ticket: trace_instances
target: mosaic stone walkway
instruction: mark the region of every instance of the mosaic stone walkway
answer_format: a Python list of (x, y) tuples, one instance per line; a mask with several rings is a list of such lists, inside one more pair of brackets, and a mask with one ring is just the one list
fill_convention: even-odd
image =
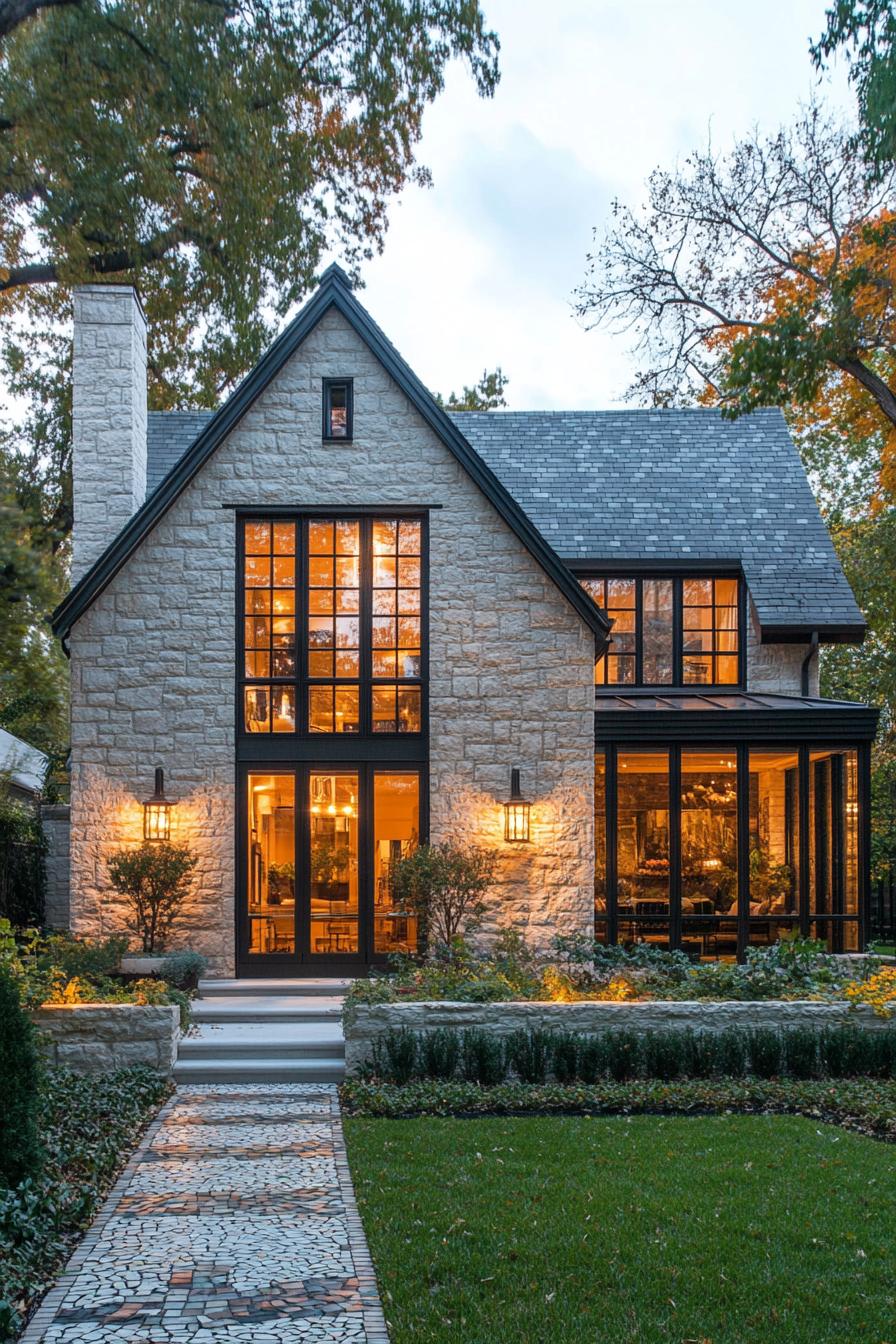
[(59, 1281), (45, 1299), (22, 1338), (22, 1344), (214, 1344), (220, 1341), (284, 1344), (389, 1344), (374, 1277), (352, 1190), (335, 1087), (324, 1084), (235, 1084), (181, 1087), (157, 1117)]

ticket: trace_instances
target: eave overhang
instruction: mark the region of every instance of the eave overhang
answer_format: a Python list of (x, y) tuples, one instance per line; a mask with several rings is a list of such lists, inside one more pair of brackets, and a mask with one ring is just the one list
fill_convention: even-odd
[(595, 636), (597, 658), (608, 644), (609, 622), (532, 522), (438, 404), (353, 295), (347, 275), (335, 264), (325, 272), (318, 290), (211, 420), (186, 452), (86, 574), (78, 582), (50, 617), (54, 633), (64, 641), (75, 623), (111, 581), (151, 529), (157, 523), (331, 307), (337, 310), (365, 343), (433, 431), (445, 445)]
[(699, 688), (680, 692), (625, 692), (596, 695), (595, 738), (597, 744), (623, 743), (736, 744), (742, 742), (783, 746), (800, 743), (854, 745), (874, 740), (880, 711), (865, 704), (784, 695), (741, 692), (700, 694)]

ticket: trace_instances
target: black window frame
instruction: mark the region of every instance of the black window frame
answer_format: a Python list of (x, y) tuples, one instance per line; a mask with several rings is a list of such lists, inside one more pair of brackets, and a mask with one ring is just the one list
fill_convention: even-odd
[[(789, 926), (807, 938), (818, 925), (830, 928), (836, 950), (842, 950), (843, 931), (848, 924), (856, 927), (860, 951), (866, 946), (869, 928), (870, 816), (870, 744), (853, 738), (828, 737), (821, 730), (807, 739), (788, 734), (771, 743), (758, 737), (738, 738), (737, 726), (732, 723), (730, 736), (721, 742), (736, 760), (738, 856), (737, 865), (737, 898), (733, 913), (711, 917), (721, 924), (737, 925), (737, 960), (744, 960), (752, 928), (768, 923), (769, 917), (750, 915), (749, 816), (749, 751), (775, 749), (796, 754), (800, 858), (797, 913), (776, 915), (774, 923)], [(618, 881), (617, 862), (618, 754), (659, 751), (668, 753), (670, 865), (669, 884), (669, 911), (667, 915), (637, 916), (636, 924), (646, 929), (651, 925), (668, 928), (670, 949), (681, 948), (684, 926), (680, 856), (681, 816), (681, 765), (682, 753), (719, 750), (720, 740), (695, 733), (692, 738), (658, 736), (653, 740), (614, 735), (596, 743), (595, 755), (604, 754), (604, 913), (595, 913), (595, 934), (605, 932), (607, 945), (617, 945), (619, 938)], [(857, 914), (845, 914), (842, 909), (843, 812), (835, 817), (832, 838), (840, 847), (840, 870), (832, 885), (833, 910), (819, 913), (810, 880), (810, 817), (809, 782), (812, 752), (837, 752), (845, 749), (857, 752), (857, 803), (859, 810), (857, 866)]]
[[(325, 442), (340, 443), (350, 443), (353, 439), (353, 379), (349, 377), (327, 377), (322, 379), (322, 437)], [(346, 434), (332, 434), (332, 392), (335, 387), (344, 387), (346, 398)]]
[[(741, 570), (728, 564), (698, 565), (673, 569), (659, 567), (644, 569), (633, 566), (587, 564), (571, 566), (577, 580), (598, 579), (625, 579), (635, 582), (635, 625), (634, 682), (604, 682), (595, 684), (595, 693), (614, 694), (641, 687), (659, 690), (689, 690), (698, 694), (713, 691), (744, 690), (747, 684), (747, 587)], [(735, 579), (738, 585), (737, 616), (738, 622), (738, 676), (736, 682), (696, 682), (684, 680), (683, 590), (685, 581), (692, 579)], [(664, 682), (644, 681), (643, 676), (643, 583), (652, 580), (672, 581), (672, 680)], [(712, 653), (714, 667), (717, 655)]]
[[(414, 744), (428, 742), (429, 722), (429, 516), (427, 508), (385, 505), (348, 508), (241, 508), (236, 510), (236, 660), (235, 727), (239, 744), (258, 744), (260, 749), (251, 756), (271, 755), (276, 742), (318, 744), (311, 749), (319, 752), (326, 743), (328, 752), (336, 742), (382, 744), (376, 753), (390, 759), (409, 753), (415, 758)], [(360, 661), (358, 678), (313, 678), (308, 675), (306, 632), (309, 612), (307, 582), (308, 530), (311, 521), (358, 521), (360, 532)], [(257, 678), (247, 677), (243, 639), (245, 624), (245, 525), (252, 523), (292, 522), (296, 525), (295, 586), (296, 662), (294, 676), (286, 678)], [(421, 526), (420, 580), (420, 678), (374, 678), (372, 672), (372, 528), (375, 521), (416, 522)], [(314, 732), (309, 731), (309, 688), (315, 685), (340, 685), (359, 687), (359, 729), (358, 733)], [(291, 732), (249, 732), (245, 726), (245, 689), (254, 685), (285, 685), (295, 687), (296, 705), (295, 729)], [(420, 687), (420, 729), (414, 732), (372, 731), (372, 692), (376, 685), (416, 686)], [(338, 757), (342, 757), (346, 748), (338, 748)]]

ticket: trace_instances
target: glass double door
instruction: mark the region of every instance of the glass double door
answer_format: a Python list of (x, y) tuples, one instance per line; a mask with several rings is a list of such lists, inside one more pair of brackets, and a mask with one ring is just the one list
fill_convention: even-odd
[(341, 767), (250, 768), (245, 775), (242, 804), (243, 843), (240, 864), (243, 876), (238, 912), (238, 964), (241, 974), (281, 976), (351, 971), (385, 959), (391, 953), (416, 951), (416, 919), (393, 900), (393, 866), (420, 843), (420, 772), (411, 769)]

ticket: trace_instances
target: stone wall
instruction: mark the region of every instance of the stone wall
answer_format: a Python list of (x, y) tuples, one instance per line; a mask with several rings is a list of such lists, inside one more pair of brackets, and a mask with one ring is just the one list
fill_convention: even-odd
[(82, 1004), (42, 1006), (31, 1015), (46, 1042), (49, 1063), (85, 1074), (103, 1072), (142, 1064), (170, 1076), (176, 1059), (179, 1034), (179, 1012), (175, 1005)]
[[(205, 952), (218, 975), (234, 970), (234, 601), (236, 520), (225, 504), (331, 506), (430, 503), (430, 833), (433, 840), (462, 839), (500, 847), (501, 868), (483, 937), (510, 923), (541, 947), (556, 929), (589, 933), (593, 926), (593, 635), (344, 320), (331, 310), (72, 631), (72, 925), (80, 934), (107, 934), (123, 927), (123, 910), (108, 885), (107, 860), (113, 849), (141, 838), (140, 799), (149, 793), (156, 764), (166, 770), (166, 791), (175, 801), (172, 838), (190, 842), (199, 857), (194, 895), (172, 941)], [(321, 378), (354, 377), (354, 442), (321, 442)], [(502, 803), (509, 791), (511, 766), (521, 767), (523, 790), (533, 801), (531, 846), (504, 845)]]
[(57, 930), (68, 930), (70, 918), (70, 809), (68, 804), (42, 804), (40, 810), (41, 824), (47, 842), (46, 873), (45, 923), (49, 928)]
[(422, 1032), (443, 1027), (458, 1029), (483, 1028), (501, 1037), (519, 1029), (548, 1029), (592, 1033), (621, 1028), (639, 1032), (679, 1028), (700, 1031), (720, 1031), (730, 1027), (783, 1029), (796, 1026), (834, 1027), (849, 1022), (870, 1030), (894, 1029), (888, 1020), (877, 1016), (870, 1007), (803, 1001), (712, 1002), (700, 1001), (653, 1001), (628, 1003), (590, 1001), (574, 1003), (532, 1002), (489, 1003), (428, 1002), (358, 1005), (345, 1028), (346, 1073), (351, 1076), (367, 1061), (375, 1038), (400, 1027)]
[[(751, 601), (748, 605), (747, 634), (747, 688), (751, 691), (776, 693), (795, 696), (802, 695), (802, 666), (809, 649), (809, 644), (765, 644), (761, 642), (759, 626)], [(811, 696), (819, 696), (819, 668), (817, 650), (811, 661), (809, 671), (809, 692)]]

